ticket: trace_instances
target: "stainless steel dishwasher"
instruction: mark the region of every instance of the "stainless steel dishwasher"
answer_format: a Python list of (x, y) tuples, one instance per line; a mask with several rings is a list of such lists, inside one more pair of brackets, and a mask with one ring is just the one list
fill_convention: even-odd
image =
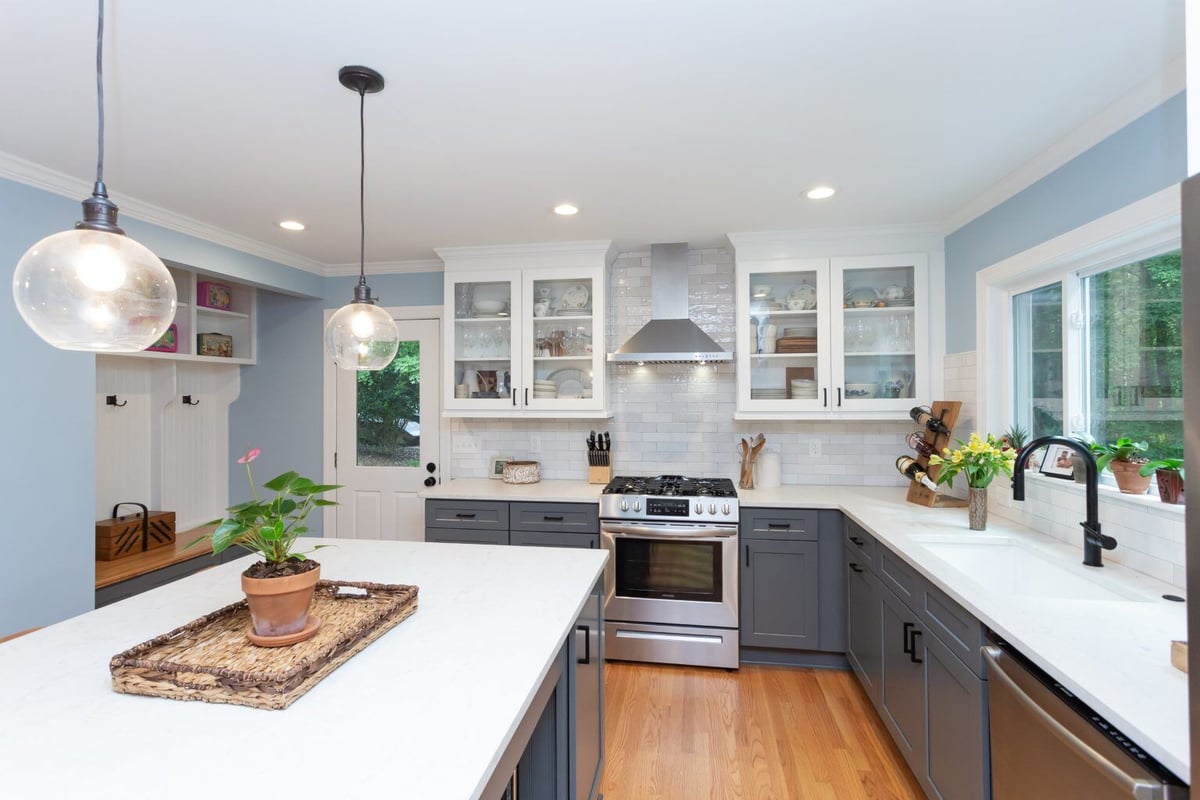
[(992, 643), (982, 649), (987, 667), (993, 800), (1029, 800), (1075, 798), (1091, 800), (1178, 800), (1189, 797), (1186, 785), (1070, 692), (1005, 642), (989, 638)]

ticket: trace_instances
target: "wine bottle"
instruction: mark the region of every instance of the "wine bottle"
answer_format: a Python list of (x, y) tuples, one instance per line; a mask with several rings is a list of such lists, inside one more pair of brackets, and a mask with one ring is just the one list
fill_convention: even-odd
[(951, 431), (940, 418), (934, 415), (929, 407), (925, 406), (918, 406), (910, 409), (910, 417), (916, 422), (924, 426), (936, 434), (943, 435), (949, 435)]
[(932, 443), (926, 442), (924, 438), (924, 433), (920, 431), (914, 431), (906, 436), (906, 441), (913, 450), (920, 456), (928, 457), (932, 455), (936, 452), (935, 448)]
[(895, 462), (897, 470), (911, 480), (918, 482), (930, 489), (936, 491), (938, 486), (934, 481), (930, 479), (924, 470), (917, 461), (908, 456), (899, 456)]

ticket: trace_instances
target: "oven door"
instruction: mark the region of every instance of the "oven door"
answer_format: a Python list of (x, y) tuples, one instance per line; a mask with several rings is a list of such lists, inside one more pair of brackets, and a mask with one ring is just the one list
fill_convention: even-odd
[(600, 521), (601, 544), (610, 556), (605, 568), (605, 618), (617, 621), (732, 628), (738, 628), (737, 524), (658, 522), (629, 522)]

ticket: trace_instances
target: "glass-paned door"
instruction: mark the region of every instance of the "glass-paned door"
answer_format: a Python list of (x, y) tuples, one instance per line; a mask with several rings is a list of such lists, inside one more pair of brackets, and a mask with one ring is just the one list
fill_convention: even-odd
[(832, 278), (836, 302), (840, 302), (840, 312), (834, 316), (833, 336), (840, 356), (835, 363), (835, 407), (843, 411), (897, 409), (910, 407), (918, 396), (919, 387), (926, 381), (923, 333), (925, 297), (924, 256), (847, 259), (833, 259)]
[(447, 408), (468, 409), (502, 408), (513, 406), (512, 390), (517, 377), (518, 354), (513, 352), (519, 340), (519, 293), (514, 291), (519, 285), (519, 278), (510, 278), (492, 273), (479, 276), (459, 276), (447, 286), (447, 304), (454, 312), (448, 321), (449, 344), (453, 353), (453, 368), (444, 378), (449, 384), (445, 395)]
[(335, 509), (336, 537), (399, 540), (422, 540), (424, 528), (423, 505), (416, 494), (424, 488), (426, 479), (438, 476), (439, 454), (439, 323), (435, 320), (396, 320), (401, 336), (397, 357), (385, 369), (377, 371), (336, 371), (336, 482), (344, 487), (336, 491), (339, 504)]
[(594, 406), (599, 400), (596, 396), (596, 367), (598, 355), (593, 345), (596, 332), (596, 288), (591, 277), (562, 276), (561, 271), (529, 271), (524, 284), (529, 303), (526, 307), (526, 322), (532, 332), (524, 345), (528, 348), (522, 402), (531, 408), (544, 407), (578, 408)]

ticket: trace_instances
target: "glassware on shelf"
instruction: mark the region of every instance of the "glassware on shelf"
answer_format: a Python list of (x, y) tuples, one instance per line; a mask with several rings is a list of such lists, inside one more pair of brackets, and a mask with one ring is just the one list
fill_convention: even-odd
[(464, 318), (468, 318), (472, 316), (474, 296), (474, 288), (473, 284), (461, 283), (455, 285), (455, 316), (460, 319)]
[(868, 324), (866, 320), (860, 318), (853, 321), (845, 330), (845, 339), (846, 347), (849, 352), (856, 353), (868, 352), (876, 342), (876, 332), (873, 326)]

